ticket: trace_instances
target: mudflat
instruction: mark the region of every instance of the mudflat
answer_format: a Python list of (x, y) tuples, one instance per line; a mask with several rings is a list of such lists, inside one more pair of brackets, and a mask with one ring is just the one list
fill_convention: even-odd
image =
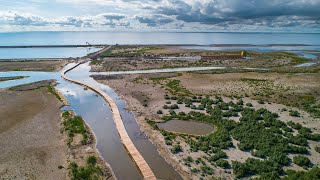
[(60, 131), (61, 124), (60, 110), (61, 102), (48, 92), (47, 88), (42, 88), (30, 91), (22, 91), (0, 90), (0, 153), (0, 179), (66, 179), (67, 175), (66, 162), (67, 146)]
[(67, 64), (67, 61), (65, 60), (56, 60), (52, 61), (41, 60), (37, 61), (0, 61), (0, 71), (46, 71), (50, 72), (53, 71), (58, 71)]

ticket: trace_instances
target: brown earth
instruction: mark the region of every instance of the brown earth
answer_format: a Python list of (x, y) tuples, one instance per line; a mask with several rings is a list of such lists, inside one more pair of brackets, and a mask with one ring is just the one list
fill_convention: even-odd
[(44, 60), (40, 60), (38, 61), (0, 61), (0, 71), (50, 71), (48, 72), (54, 71), (58, 71), (64, 67), (68, 62), (67, 60), (54, 60), (48, 61)]
[[(264, 68), (270, 67), (277, 68), (282, 67), (291, 68), (295, 64), (299, 64), (305, 62), (303, 59), (299, 59), (296, 55), (290, 54), (283, 52), (256, 52), (250, 51), (248, 55), (251, 59), (239, 59), (233, 60), (229, 59), (207, 60), (199, 60), (200, 55), (223, 54), (239, 54), (241, 50), (235, 51), (217, 51), (201, 50), (183, 49), (182, 47), (174, 46), (118, 46), (113, 49), (108, 51), (106, 57), (101, 57), (97, 60), (91, 63), (92, 69), (90, 70), (95, 72), (104, 71), (117, 71), (132, 70), (159, 69), (163, 68), (186, 67), (222, 66), (225, 67), (241, 67)], [(183, 58), (189, 58), (187, 60)]]
[[(169, 147), (165, 145), (164, 139), (160, 132), (153, 129), (145, 120), (145, 118), (152, 119), (158, 122), (162, 122), (159, 115), (157, 115), (157, 111), (161, 109), (166, 115), (168, 111), (161, 108), (166, 102), (164, 95), (168, 92), (164, 78), (180, 80), (181, 86), (187, 89), (193, 94), (214, 96), (215, 94), (223, 96), (224, 101), (236, 101), (235, 97), (243, 96), (244, 103), (252, 103), (255, 109), (266, 108), (273, 112), (278, 113), (281, 120), (298, 122), (311, 129), (316, 133), (320, 133), (320, 128), (318, 124), (318, 120), (310, 116), (310, 114), (300, 109), (283, 105), (286, 101), (273, 98), (274, 95), (284, 94), (293, 96), (300, 95), (311, 94), (319, 99), (320, 79), (320, 75), (315, 73), (305, 74), (258, 73), (252, 72), (250, 73), (203, 74), (182, 73), (182, 75), (174, 74), (169, 75), (155, 74), (151, 76), (157, 80), (150, 80), (150, 75), (127, 75), (103, 76), (95, 77), (96, 80), (113, 88), (128, 104), (128, 110), (133, 112), (142, 129), (155, 145), (162, 156), (171, 164), (175, 167), (180, 174), (187, 179), (199, 179), (200, 177), (190, 172), (189, 167), (183, 166), (183, 159), (190, 155), (194, 160), (204, 155), (200, 153), (196, 153), (190, 154), (188, 145), (178, 138), (178, 140), (185, 151), (176, 155), (171, 153)], [(251, 157), (251, 153), (241, 153), (237, 148), (233, 149), (225, 150), (231, 160), (236, 160), (242, 162)], [(229, 170), (225, 171), (222, 168), (214, 167), (216, 177), (234, 178)], [(254, 94), (260, 91), (272, 91), (271, 95), (267, 93), (270, 103), (260, 104), (255, 100), (265, 96)], [(311, 148), (310, 160), (315, 164), (320, 164), (319, 155)], [(301, 117), (294, 117), (290, 116), (288, 111), (282, 111), (285, 108), (300, 111)], [(256, 86), (251, 84), (254, 79), (268, 80)], [(311, 142), (310, 147), (320, 146), (319, 142)], [(292, 169), (301, 170), (297, 167), (289, 167)], [(238, 121), (239, 117), (233, 120)], [(294, 101), (295, 99), (288, 99)], [(180, 109), (176, 111), (178, 113)]]
[(63, 104), (48, 92), (46, 88), (41, 88), (33, 91), (20, 91), (0, 90), (0, 145), (0, 179), (66, 179), (67, 175), (67, 166), (66, 162), (67, 156), (67, 147), (62, 134), (60, 134), (60, 124), (61, 120), (59, 107)]

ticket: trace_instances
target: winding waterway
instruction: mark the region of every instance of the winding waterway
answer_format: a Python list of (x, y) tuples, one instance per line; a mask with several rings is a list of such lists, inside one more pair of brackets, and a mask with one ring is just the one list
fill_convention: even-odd
[[(70, 107), (63, 107), (63, 110), (67, 109), (71, 109), (84, 118), (86, 122), (92, 129), (97, 139), (97, 142), (96, 146), (104, 160), (109, 163), (115, 175), (119, 179), (142, 179), (142, 176), (121, 142), (112, 117), (112, 113), (109, 107), (106, 103), (104, 99), (91, 90), (86, 90), (81, 86), (65, 81), (60, 77), (59, 73), (21, 72), (0, 72), (0, 77), (8, 77), (24, 75), (29, 77), (19, 80), (0, 82), (0, 88), (6, 88), (18, 85), (35, 82), (40, 80), (55, 79), (60, 83), (55, 87), (67, 98), (70, 103)], [(86, 63), (79, 66), (66, 75), (72, 78), (78, 80), (99, 88), (111, 96), (118, 106), (126, 129), (132, 141), (149, 165), (158, 179), (181, 179), (180, 175), (159, 155), (156, 149), (140, 130), (140, 128), (132, 114), (124, 109), (126, 105), (124, 101), (109, 87), (98, 83), (89, 77), (90, 66)], [(70, 64), (63, 69), (67, 69), (75, 64)]]
[[(60, 76), (60, 72), (26, 72), (19, 71), (15, 72), (0, 72), (0, 77), (29, 76), (22, 79), (0, 82), (0, 88), (7, 88), (15, 86), (44, 80), (55, 79), (59, 84), (55, 87), (69, 100), (70, 106), (61, 108), (62, 110), (71, 109), (77, 114), (82, 116), (93, 131), (97, 140), (96, 146), (104, 160), (109, 163), (115, 175), (119, 179), (142, 179), (140, 172), (128, 154), (121, 141), (113, 120), (112, 112), (104, 99), (94, 92), (83, 87), (63, 80)], [(199, 67), (185, 68), (163, 69), (149, 70), (129, 71), (90, 73), (91, 68), (88, 62), (79, 66), (67, 73), (68, 77), (91, 85), (105, 92), (114, 100), (118, 107), (126, 129), (131, 139), (138, 150), (147, 162), (158, 179), (181, 179), (180, 175), (159, 155), (156, 149), (140, 130), (140, 128), (133, 115), (125, 109), (126, 104), (109, 86), (101, 84), (92, 79), (89, 75), (98, 74), (102, 75), (121, 74), (154, 73), (169, 72), (197, 71), (202, 70), (223, 69), (226, 67)], [(73, 62), (62, 69), (61, 72), (75, 65)], [(253, 68), (249, 68), (259, 70), (268, 70), (270, 69)]]

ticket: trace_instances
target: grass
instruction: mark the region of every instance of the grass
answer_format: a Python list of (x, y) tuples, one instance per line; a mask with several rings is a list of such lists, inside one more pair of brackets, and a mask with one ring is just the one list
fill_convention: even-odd
[(61, 98), (55, 90), (50, 84), (49, 86), (47, 86), (48, 91), (53, 95), (60, 101), (62, 102), (62, 99)]
[(286, 56), (292, 59), (292, 63), (294, 64), (298, 64), (303, 63), (309, 61), (309, 59), (301, 57), (293, 53), (285, 52), (282, 53), (286, 54)]
[(82, 136), (81, 144), (87, 144), (89, 140), (89, 132), (88, 132), (85, 124), (84, 121), (81, 116), (72, 116), (69, 112), (65, 111), (66, 112), (63, 112), (62, 116), (64, 119), (63, 123), (64, 127), (64, 129), (67, 133), (69, 138), (68, 145), (70, 145), (74, 138), (76, 134), (81, 134)]
[(169, 82), (167, 82), (166, 86), (167, 86), (169, 91), (174, 95), (176, 95), (187, 96), (193, 94), (190, 91), (185, 88), (180, 84), (182, 82), (179, 80), (169, 80)]
[(131, 57), (146, 56), (153, 55), (147, 51), (160, 49), (160, 47), (150, 46), (115, 46), (109, 51), (104, 52), (101, 56), (104, 57)]
[(88, 157), (86, 165), (81, 167), (77, 164), (74, 162), (70, 163), (70, 166), (69, 164), (71, 179), (74, 180), (94, 180), (103, 179), (103, 171), (100, 166), (96, 164), (97, 160), (96, 157), (92, 156), (91, 156), (89, 157)]

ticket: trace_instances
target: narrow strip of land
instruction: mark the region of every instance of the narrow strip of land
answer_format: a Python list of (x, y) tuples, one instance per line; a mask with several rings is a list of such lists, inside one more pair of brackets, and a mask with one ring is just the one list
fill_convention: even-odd
[(109, 104), (113, 113), (113, 118), (115, 122), (118, 132), (122, 141), (122, 142), (133, 159), (145, 179), (151, 180), (155, 180), (156, 178), (150, 167), (134, 145), (129, 136), (126, 130), (124, 125), (118, 108), (116, 104), (111, 97), (101, 90), (88, 84), (72, 79), (66, 76), (65, 74), (78, 66), (84, 62), (80, 62), (71, 68), (61, 73), (61, 77), (68, 81), (84, 86), (88, 88), (89, 88), (102, 96)]

